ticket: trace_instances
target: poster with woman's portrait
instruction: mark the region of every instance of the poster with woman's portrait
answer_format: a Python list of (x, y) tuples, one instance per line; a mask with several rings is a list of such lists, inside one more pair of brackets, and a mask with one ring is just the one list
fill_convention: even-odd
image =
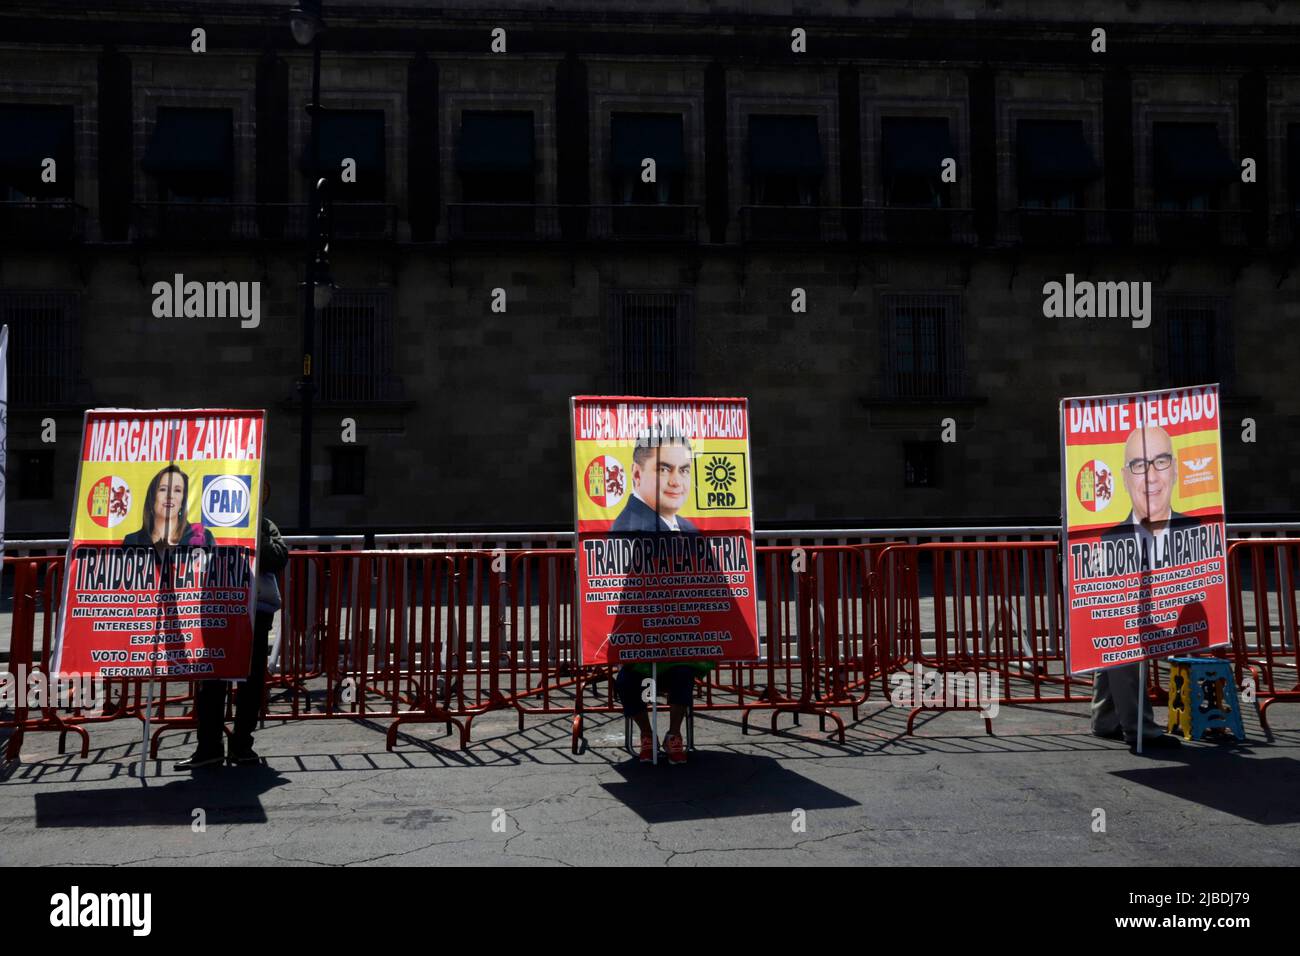
[(265, 422), (264, 411), (224, 410), (89, 410), (86, 416), (73, 509), (54, 664), (56, 674), (88, 674), (105, 678), (242, 678), (249, 673)]

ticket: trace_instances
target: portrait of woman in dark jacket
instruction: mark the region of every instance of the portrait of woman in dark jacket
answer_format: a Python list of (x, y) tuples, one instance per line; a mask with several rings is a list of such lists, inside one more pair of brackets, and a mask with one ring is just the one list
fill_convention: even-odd
[(126, 536), (121, 544), (125, 547), (212, 547), (215, 543), (212, 534), (200, 524), (191, 524), (188, 519), (188, 477), (178, 465), (170, 464), (162, 469), (150, 482), (146, 495), (141, 529)]

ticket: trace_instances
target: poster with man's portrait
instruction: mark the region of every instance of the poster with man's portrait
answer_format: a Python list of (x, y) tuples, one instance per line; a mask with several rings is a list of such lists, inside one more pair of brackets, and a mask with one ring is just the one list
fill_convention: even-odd
[(758, 656), (755, 561), (747, 400), (740, 398), (652, 398), (579, 396), (570, 400), (574, 441), (577, 584), (583, 664), (753, 659)]
[(1061, 404), (1064, 566), (1069, 665), (1072, 673), (1083, 673), (1165, 656), (1199, 653), (1229, 643), (1225, 521), (1218, 385), (1160, 391), (1063, 399)]

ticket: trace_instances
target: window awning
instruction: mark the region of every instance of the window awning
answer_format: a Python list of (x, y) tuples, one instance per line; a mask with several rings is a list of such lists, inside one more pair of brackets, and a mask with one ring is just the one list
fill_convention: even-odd
[(1103, 172), (1094, 159), (1090, 146), (1085, 139), (1082, 122), (1067, 120), (1023, 120), (1016, 125), (1018, 174), (1022, 180), (1050, 183), (1068, 182), (1079, 183), (1094, 180)]
[[(383, 111), (341, 110), (322, 109), (318, 119), (320, 169), (338, 172), (345, 157), (355, 160), (359, 172), (383, 178), (385, 170), (385, 120)], [(301, 166), (304, 170), (310, 169), (310, 143), (304, 147)]]
[(531, 172), (534, 167), (534, 125), (532, 112), (480, 111), (464, 111), (462, 119), (456, 159), (458, 169), (465, 171), (486, 172)]
[(955, 157), (947, 118), (907, 118), (882, 118), (882, 139), (885, 176), (931, 176), (938, 178), (941, 172), (941, 162), (945, 157)]
[(822, 173), (824, 168), (816, 116), (786, 116), (750, 115), (749, 120), (749, 156), (752, 172), (791, 175), (816, 175)]
[[(39, 180), (42, 161), (47, 157), (55, 159), (60, 165), (71, 164), (73, 152), (73, 114), (71, 106), (0, 105), (0, 170)], [(72, 174), (60, 168), (60, 177)]]
[(196, 109), (159, 107), (153, 134), (142, 164), (146, 171), (155, 174), (230, 174), (233, 169), (233, 129), (231, 111), (223, 109)]
[(1239, 167), (1230, 157), (1219, 140), (1217, 126), (1212, 123), (1156, 123), (1154, 129), (1154, 173), (1164, 184), (1176, 186), (1196, 186), (1215, 185), (1236, 179), (1239, 174)]
[(611, 165), (615, 171), (639, 171), (643, 160), (648, 157), (654, 158), (659, 169), (677, 172), (686, 169), (683, 141), (683, 122), (680, 114), (612, 114), (611, 119)]

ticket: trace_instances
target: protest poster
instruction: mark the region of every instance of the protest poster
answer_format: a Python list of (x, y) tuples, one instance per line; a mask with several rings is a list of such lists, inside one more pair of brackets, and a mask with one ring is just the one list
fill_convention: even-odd
[(574, 443), (577, 587), (583, 665), (752, 659), (758, 656), (755, 552), (753, 538), (751, 466), (747, 402), (740, 398), (665, 398), (582, 396), (570, 399)]
[(266, 417), (263, 411), (221, 410), (134, 410), (98, 409), (86, 411), (59, 616), (53, 672), (111, 678), (242, 679), (249, 675)]
[(1072, 673), (1083, 673), (1170, 655), (1199, 653), (1229, 643), (1226, 546), (1219, 397), (1217, 384), (1168, 390), (1064, 399), (1061, 404), (1064, 566), (1069, 666)]

